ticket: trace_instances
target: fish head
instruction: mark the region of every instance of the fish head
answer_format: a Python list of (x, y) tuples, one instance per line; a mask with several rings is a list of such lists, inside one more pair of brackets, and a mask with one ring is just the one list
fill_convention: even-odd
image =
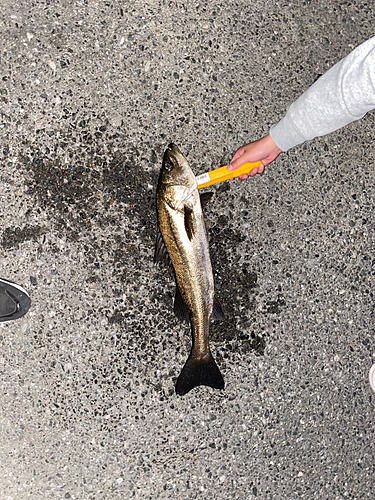
[(170, 144), (165, 151), (163, 158), (162, 166), (160, 173), (158, 187), (158, 195), (162, 196), (167, 203), (174, 208), (178, 208), (197, 188), (197, 183), (196, 178), (186, 159), (178, 147), (174, 144)]

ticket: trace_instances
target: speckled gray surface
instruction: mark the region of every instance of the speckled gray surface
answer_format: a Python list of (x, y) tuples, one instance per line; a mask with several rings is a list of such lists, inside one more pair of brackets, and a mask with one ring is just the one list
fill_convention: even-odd
[(172, 314), (173, 285), (166, 270), (152, 265), (156, 223), (154, 204), (155, 185), (164, 147), (173, 139), (187, 155), (196, 174), (224, 165), (239, 145), (262, 136), (295, 98), (328, 68), (373, 33), (373, 10), (368, 1), (211, 1), (207, 7), (201, 2), (30, 1), (3, 2), (0, 11), (1, 41), (0, 81), (1, 117), (1, 260), (0, 275), (28, 288), (33, 306), (24, 319), (1, 325), (0, 499), (213, 499), (374, 499), (375, 397), (368, 384), (368, 372), (375, 359), (374, 322), (374, 113), (330, 136), (316, 140), (279, 157), (262, 177), (219, 185), (206, 213), (217, 292), (227, 310), (227, 320), (212, 325), (212, 347), (227, 383), (224, 393), (200, 387), (183, 398), (174, 396), (174, 383), (189, 351), (190, 333)]

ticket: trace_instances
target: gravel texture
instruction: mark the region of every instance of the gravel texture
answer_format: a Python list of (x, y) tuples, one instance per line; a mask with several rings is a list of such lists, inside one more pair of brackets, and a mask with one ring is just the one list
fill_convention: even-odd
[(217, 293), (226, 309), (226, 321), (212, 323), (212, 349), (227, 384), (224, 392), (201, 387), (181, 398), (174, 395), (174, 383), (189, 353), (190, 333), (172, 314), (173, 284), (166, 269), (152, 265), (156, 232), (155, 187), (164, 147), (173, 140), (182, 149), (197, 174), (225, 165), (240, 145), (260, 137), (286, 112), (287, 106), (332, 65), (373, 34), (373, 8), (370, 1), (318, 0), (190, 1), (1, 1), (0, 110), (1, 276), (24, 286), (32, 297), (32, 308), (22, 320), (1, 324), (0, 498), (5, 500), (74, 499), (80, 500), (155, 499), (359, 499), (374, 499), (375, 397), (368, 383), (368, 372), (375, 359), (374, 320), (375, 243), (374, 224), (374, 113), (329, 136), (317, 139), (280, 156), (261, 177), (218, 184), (206, 214)]

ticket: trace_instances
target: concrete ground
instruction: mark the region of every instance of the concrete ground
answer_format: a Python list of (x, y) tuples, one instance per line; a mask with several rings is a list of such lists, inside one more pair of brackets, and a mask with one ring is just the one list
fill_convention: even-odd
[(212, 323), (212, 349), (227, 383), (223, 393), (201, 386), (182, 398), (174, 395), (174, 383), (189, 353), (190, 331), (173, 316), (174, 285), (165, 268), (152, 265), (156, 232), (155, 187), (164, 149), (171, 140), (180, 146), (197, 174), (226, 164), (240, 145), (263, 136), (291, 104), (322, 73), (373, 34), (373, 8), (370, 1), (316, 0), (190, 1), (2, 1), (0, 10), (1, 192), (0, 276), (25, 286), (32, 298), (32, 308), (22, 320), (1, 324), (0, 498), (5, 500), (48, 499), (281, 499), (374, 499), (375, 395), (368, 384), (368, 372), (375, 359), (374, 320), (375, 243), (374, 224), (374, 113), (329, 136), (317, 139), (279, 156), (261, 177), (217, 185), (206, 214), (217, 293), (226, 310), (226, 321)]

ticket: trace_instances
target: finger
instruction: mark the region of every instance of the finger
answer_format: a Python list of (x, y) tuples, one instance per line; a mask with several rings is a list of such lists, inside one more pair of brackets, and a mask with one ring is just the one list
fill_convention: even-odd
[(236, 169), (240, 167), (242, 163), (240, 160), (241, 157), (244, 153), (244, 148), (242, 147), (240, 147), (236, 152), (232, 159), (231, 160), (227, 168), (228, 171), (231, 171)]
[(236, 160), (243, 155), (245, 151), (245, 147), (244, 146), (240, 146), (242, 147), (238, 148), (233, 157), (230, 163), (231, 163)]
[(239, 157), (238, 159), (231, 161), (227, 168), (228, 171), (232, 171), (238, 169), (244, 162), (245, 161), (241, 158), (243, 157)]
[(245, 174), (243, 174), (240, 176), (238, 177), (242, 180), (246, 180), (249, 177), (254, 177), (255, 175), (263, 173), (264, 167), (262, 164), (261, 166), (253, 168), (251, 171)]

